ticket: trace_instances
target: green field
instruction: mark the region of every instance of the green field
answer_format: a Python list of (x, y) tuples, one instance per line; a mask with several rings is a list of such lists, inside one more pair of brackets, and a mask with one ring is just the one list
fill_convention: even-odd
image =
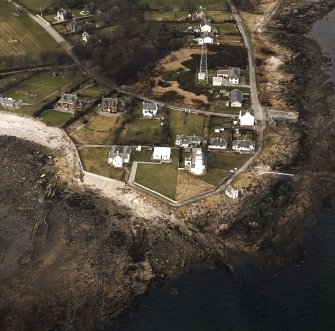
[(186, 123), (187, 121), (186, 131), (183, 133), (186, 135), (191, 135), (202, 136), (203, 134), (204, 125), (205, 117), (201, 115), (198, 115), (189, 113), (187, 116)]
[(176, 8), (188, 10), (194, 8), (198, 8), (202, 5), (208, 9), (215, 10), (225, 10), (227, 9), (227, 5), (226, 1), (220, 0), (206, 0), (205, 2), (200, 0), (173, 0), (169, 1), (159, 0), (140, 0), (139, 2), (140, 4), (149, 6), (152, 9), (167, 9)]
[(61, 93), (61, 90), (68, 91), (74, 86), (84, 79), (82, 75), (79, 71), (67, 71), (59, 72), (57, 76), (54, 78), (51, 72), (45, 72), (39, 73), (24, 81), (18, 85), (4, 92), (3, 91), (3, 96), (11, 97), (15, 99), (19, 99), (28, 104), (15, 111), (16, 112), (31, 115), (35, 113), (45, 105), (58, 99)]
[(84, 169), (87, 171), (95, 173), (100, 175), (122, 181), (124, 180), (124, 170), (122, 169), (114, 168), (108, 164), (107, 160), (109, 151), (109, 148), (81, 148), (78, 150)]
[(122, 127), (124, 118), (122, 115), (119, 114), (114, 116), (104, 116), (98, 115), (94, 117), (82, 128), (74, 135), (75, 139), (81, 143), (98, 144), (114, 144), (117, 136), (118, 130)]
[(38, 11), (47, 9), (54, 1), (52, 0), (19, 0), (18, 2), (29, 10)]
[[(16, 9), (5, 2), (1, 0), (0, 5), (0, 56), (4, 56), (8, 58), (2, 60), (0, 64), (0, 69), (5, 69), (8, 67), (18, 67), (23, 60), (27, 61), (29, 60), (30, 65), (39, 63), (39, 54), (41, 51), (53, 49), (57, 48), (57, 43), (36, 23), (30, 18), (21, 14), (18, 16)], [(19, 58), (21, 55), (21, 61)], [(28, 57), (30, 58), (22, 58), (24, 57)]]
[(216, 186), (220, 185), (225, 178), (230, 174), (230, 172), (222, 169), (213, 168), (208, 166), (206, 174), (200, 177), (201, 180), (209, 184)]
[(48, 110), (41, 115), (41, 119), (47, 124), (51, 126), (59, 126), (72, 117), (72, 114), (68, 113), (50, 110)]
[(91, 98), (101, 98), (102, 96), (106, 96), (110, 94), (110, 89), (102, 86), (96, 85), (81, 89), (78, 93), (78, 96), (86, 97)]
[[(232, 23), (225, 23), (223, 24), (216, 24), (215, 26), (218, 30), (219, 34), (237, 34), (238, 32), (236, 25)], [(226, 36), (222, 37), (225, 38), (225, 37)]]
[(184, 130), (184, 124), (185, 114), (186, 113), (177, 111), (170, 110), (168, 111), (169, 131), (171, 144), (174, 145), (176, 138), (177, 135), (179, 135), (183, 134)]
[(178, 152), (173, 155), (173, 163), (156, 164), (138, 164), (135, 180), (136, 183), (143, 185), (172, 199), (175, 199), (176, 193), (177, 178), (178, 166)]
[(142, 114), (142, 105), (140, 105), (134, 109), (127, 123), (124, 124), (123, 129), (121, 133), (118, 137), (116, 142), (120, 145), (153, 145), (160, 144), (164, 138), (163, 133), (161, 122), (160, 120), (148, 119), (144, 118)]

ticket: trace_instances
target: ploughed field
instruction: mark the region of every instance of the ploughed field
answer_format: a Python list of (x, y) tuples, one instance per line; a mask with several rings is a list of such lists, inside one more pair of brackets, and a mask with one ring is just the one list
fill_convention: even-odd
[[(53, 49), (57, 47), (56, 42), (36, 23), (32, 19), (25, 15), (17, 12), (15, 8), (4, 1), (0, 1), (0, 57), (7, 57), (6, 61), (2, 60), (0, 63), (0, 69), (5, 69), (9, 66), (8, 63), (14, 61), (15, 59), (9, 57), (13, 56), (17, 58), (19, 56), (37, 56), (42, 51)], [(35, 62), (36, 58), (32, 57), (31, 61)]]

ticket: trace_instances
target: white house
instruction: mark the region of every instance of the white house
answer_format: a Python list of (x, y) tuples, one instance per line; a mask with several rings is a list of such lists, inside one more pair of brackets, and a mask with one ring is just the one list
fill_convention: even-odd
[(89, 35), (85, 30), (82, 34), (82, 42), (83, 40), (86, 44), (88, 41)]
[(231, 107), (242, 107), (243, 99), (243, 94), (240, 90), (236, 89), (235, 89), (230, 92), (230, 98), (229, 102)]
[(143, 116), (145, 117), (149, 117), (151, 118), (157, 115), (158, 109), (158, 105), (157, 103), (147, 102), (143, 102)]
[(121, 146), (113, 145), (109, 153), (108, 158), (108, 163), (112, 165), (114, 167), (119, 168), (123, 167), (124, 162), (125, 163), (129, 163), (130, 161), (131, 148), (128, 146)]
[(201, 138), (197, 136), (191, 136), (177, 135), (176, 138), (175, 145), (178, 146), (185, 148), (193, 147), (197, 147), (201, 145)]
[(210, 149), (223, 150), (227, 149), (227, 143), (225, 139), (221, 138), (211, 138), (208, 147)]
[(22, 100), (15, 101), (17, 100), (10, 98), (12, 97), (4, 97), (0, 96), (0, 106), (1, 106), (9, 108), (20, 108), (22, 105)]
[(213, 86), (222, 86), (223, 82), (223, 78), (221, 77), (213, 77)]
[(235, 151), (247, 153), (251, 153), (255, 151), (255, 141), (247, 140), (234, 140), (232, 143), (232, 150)]
[(205, 19), (201, 21), (200, 26), (200, 31), (203, 33), (211, 33), (212, 29), (211, 21)]
[(254, 126), (255, 122), (255, 117), (248, 111), (242, 110), (239, 112), (239, 116), (240, 126)]
[(213, 44), (214, 40), (212, 37), (208, 36), (207, 36), (203, 38), (195, 38), (194, 41), (195, 41), (199, 44), (197, 45), (209, 44)]
[(171, 148), (169, 147), (154, 147), (153, 155), (152, 156), (153, 160), (171, 161)]
[(235, 85), (239, 84), (240, 78), (240, 68), (236, 67), (232, 67), (234, 68), (230, 68), (229, 71), (228, 80), (230, 84), (235, 84)]
[(204, 154), (201, 148), (193, 148), (191, 157), (186, 157), (185, 160), (185, 168), (195, 175), (203, 175), (206, 171), (206, 166)]
[(62, 22), (68, 19), (70, 19), (74, 17), (73, 13), (69, 10), (67, 10), (62, 8), (57, 11), (57, 14), (55, 18), (58, 22)]
[(225, 191), (225, 194), (231, 199), (237, 199), (238, 197), (238, 190), (229, 185), (229, 187), (228, 185)]

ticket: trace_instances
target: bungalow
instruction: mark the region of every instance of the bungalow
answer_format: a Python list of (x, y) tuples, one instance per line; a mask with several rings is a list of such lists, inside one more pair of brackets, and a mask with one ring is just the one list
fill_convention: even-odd
[(209, 142), (208, 148), (211, 149), (223, 150), (227, 149), (227, 143), (225, 139), (221, 138), (213, 138), (211, 139), (210, 140), (210, 144)]
[(152, 157), (153, 160), (170, 161), (171, 159), (171, 148), (169, 147), (154, 147), (154, 149)]
[(229, 102), (231, 107), (242, 107), (243, 99), (243, 94), (240, 90), (236, 89), (235, 89), (230, 92), (230, 98)]
[(239, 84), (240, 78), (240, 68), (236, 67), (234, 67), (229, 69), (228, 80), (230, 84)]
[(238, 197), (238, 190), (229, 185), (225, 190), (225, 194), (231, 199), (237, 199)]
[(195, 135), (191, 136), (177, 135), (176, 138), (175, 145), (178, 146), (185, 148), (193, 147), (197, 147), (201, 145), (201, 138)]
[(147, 102), (144, 101), (143, 104), (143, 116), (151, 118), (157, 115), (158, 109), (158, 105), (157, 103)]
[(130, 161), (131, 148), (128, 146), (121, 146), (113, 145), (109, 153), (108, 158), (108, 163), (112, 165), (112, 166), (116, 168), (122, 168), (124, 163), (129, 163)]
[(16, 101), (16, 100), (9, 97), (4, 97), (0, 96), (0, 106), (1, 106), (9, 108), (16, 108), (16, 109), (21, 107), (22, 105), (22, 100), (20, 100)]
[(101, 106), (101, 111), (104, 112), (115, 113), (120, 112), (125, 110), (125, 104), (123, 100), (116, 98), (106, 98), (102, 97)]
[(240, 126), (254, 126), (255, 122), (255, 117), (248, 111), (242, 110), (239, 112), (239, 116)]
[(223, 78), (221, 77), (213, 77), (213, 86), (222, 86), (223, 82)]
[(232, 143), (232, 150), (235, 151), (247, 153), (251, 153), (255, 151), (255, 141), (247, 140), (234, 140)]
[(207, 20), (205, 19), (201, 21), (200, 26), (200, 31), (203, 33), (211, 33), (212, 29), (211, 20)]
[(78, 99), (77, 94), (68, 94), (63, 92), (60, 99), (58, 103), (61, 107), (68, 110), (72, 112), (76, 110), (80, 110), (83, 106), (81, 101)]
[(186, 157), (185, 160), (185, 169), (189, 170), (192, 174), (197, 175), (203, 175), (206, 171), (206, 166), (204, 153), (203, 153), (201, 148), (193, 148), (191, 157)]

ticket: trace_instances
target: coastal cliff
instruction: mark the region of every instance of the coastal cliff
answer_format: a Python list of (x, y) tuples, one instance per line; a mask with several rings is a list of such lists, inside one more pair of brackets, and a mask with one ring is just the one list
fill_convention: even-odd
[[(0, 193), (0, 216), (3, 229), (1, 236), (4, 243), (1, 247), (0, 322), (4, 330), (90, 330), (93, 324), (108, 323), (133, 303), (136, 296), (143, 294), (152, 282), (175, 276), (201, 263), (224, 262), (228, 264), (230, 253), (242, 252), (259, 255), (272, 262), (284, 263), (289, 258), (302, 259), (303, 250), (299, 238), (306, 214), (312, 215), (334, 204), (334, 184), (313, 174), (334, 173), (334, 133), (329, 124), (332, 118), (325, 98), (333, 89), (324, 83), (327, 79), (321, 67), (327, 60), (322, 56), (317, 43), (305, 37), (313, 22), (335, 7), (332, 1), (306, 4), (300, 2), (284, 1), (277, 17), (269, 23), (267, 32), (254, 38), (255, 46), (265, 40), (273, 45), (271, 55), (264, 48), (256, 47), (256, 56), (259, 60), (258, 77), (262, 100), (274, 106), (293, 106), (300, 114), (299, 123), (282, 125), (265, 133), (264, 149), (254, 165), (233, 184), (245, 192), (237, 202), (218, 195), (193, 205), (173, 210), (175, 217), (148, 219), (141, 218), (94, 192), (67, 186), (55, 180), (57, 157), (52, 151), (31, 143), (13, 138), (0, 137), (1, 172)], [(274, 178), (258, 176), (257, 169), (266, 167), (290, 171), (300, 175), (293, 178)], [(281, 58), (284, 65), (276, 70), (276, 84), (273, 75), (275, 70), (267, 71), (265, 67), (270, 56)]]

